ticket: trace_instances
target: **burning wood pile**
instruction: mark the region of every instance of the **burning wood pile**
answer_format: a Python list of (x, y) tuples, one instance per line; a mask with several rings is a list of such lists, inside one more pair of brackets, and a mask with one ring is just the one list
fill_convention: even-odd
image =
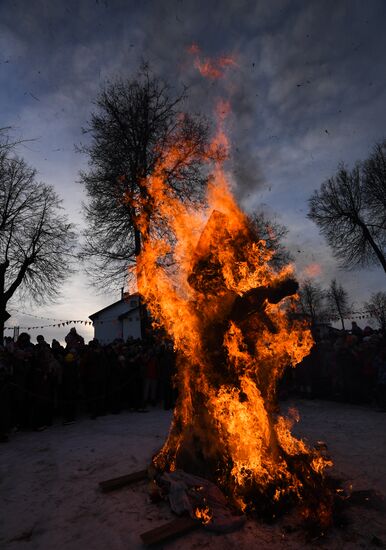
[[(156, 325), (163, 327), (173, 340), (177, 353), (177, 383), (179, 395), (169, 436), (162, 449), (153, 460), (153, 477), (163, 495), (169, 492), (169, 499), (176, 510), (185, 511), (209, 526), (224, 522), (224, 509), (236, 511), (239, 517), (233, 518), (227, 513), (229, 525), (240, 525), (241, 514), (256, 514), (271, 519), (296, 502), (304, 519), (312, 519), (325, 527), (330, 523), (333, 491), (327, 488), (323, 471), (331, 462), (291, 434), (292, 419), (280, 415), (277, 403), (277, 385), (286, 367), (295, 366), (308, 354), (313, 343), (310, 331), (298, 320), (290, 320), (288, 313), (289, 297), (296, 297), (297, 285), (290, 266), (275, 272), (271, 263), (272, 255), (234, 199), (220, 162), (216, 165), (208, 188), (206, 209), (190, 209), (169, 193), (165, 180), (169, 169), (186, 151), (173, 149), (149, 178), (148, 187), (155, 208), (164, 221), (168, 237), (155, 236), (145, 227), (146, 238), (138, 264), (138, 285)], [(165, 268), (165, 257), (172, 268)]]

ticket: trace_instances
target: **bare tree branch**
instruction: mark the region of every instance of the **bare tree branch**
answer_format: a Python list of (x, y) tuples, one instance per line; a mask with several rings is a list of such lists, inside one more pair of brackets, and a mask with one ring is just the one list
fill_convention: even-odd
[(371, 295), (370, 300), (364, 304), (364, 307), (378, 323), (380, 329), (384, 332), (386, 331), (386, 292), (376, 292)]
[(337, 283), (336, 279), (333, 279), (331, 282), (329, 287), (326, 292), (326, 296), (330, 315), (335, 318), (340, 319), (342, 325), (342, 329), (345, 330), (344, 319), (347, 315), (350, 308), (348, 300), (348, 295), (345, 289), (341, 285)]
[(277, 270), (288, 264), (292, 259), (291, 255), (282, 243), (288, 232), (287, 228), (273, 219), (269, 219), (263, 211), (255, 212), (251, 217), (251, 222), (259, 238), (265, 241), (267, 249), (273, 253), (271, 263)]
[(301, 313), (307, 318), (308, 318), (312, 326), (319, 322), (323, 321), (326, 317), (325, 306), (324, 308), (325, 293), (319, 285), (309, 279), (305, 279), (301, 285), (299, 291), (299, 305)]
[(375, 146), (373, 153), (364, 164), (358, 164), (350, 172), (341, 164), (336, 175), (321, 185), (320, 190), (314, 192), (309, 201), (309, 210), (308, 217), (314, 221), (319, 227), (342, 267), (351, 268), (373, 264), (380, 263), (386, 273), (386, 172), (385, 143)]
[(153, 232), (163, 232), (163, 223), (158, 212), (153, 207), (147, 189), (147, 178), (172, 146), (178, 146), (181, 153), (177, 162), (164, 173), (170, 192), (184, 201), (202, 201), (207, 178), (202, 161), (203, 155), (208, 149), (208, 125), (203, 119), (181, 113), (185, 92), (174, 97), (166, 84), (153, 76), (145, 66), (134, 80), (117, 80), (106, 87), (97, 98), (87, 132), (91, 139), (90, 143), (80, 148), (89, 157), (89, 169), (81, 173), (80, 179), (87, 191), (88, 201), (84, 208), (88, 227), (81, 256), (88, 261), (88, 270), (94, 281), (101, 287), (120, 285), (129, 276), (128, 267), (133, 266), (141, 247), (143, 227), (139, 227), (138, 218), (140, 214), (146, 217), (147, 230)]
[(51, 186), (36, 182), (36, 172), (21, 159), (11, 155), (12, 149), (8, 148), (0, 153), (0, 327), (0, 337), (3, 331), (5, 311), (8, 301), (18, 292), (39, 303), (52, 300), (57, 296), (63, 282), (71, 274), (70, 259), (75, 247), (76, 237), (73, 225), (69, 223), (67, 217), (62, 213), (61, 202)]

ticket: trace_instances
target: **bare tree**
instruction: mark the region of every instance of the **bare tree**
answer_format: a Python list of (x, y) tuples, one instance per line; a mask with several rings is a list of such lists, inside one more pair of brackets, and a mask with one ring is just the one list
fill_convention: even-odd
[(325, 318), (325, 313), (324, 304), (325, 294), (320, 285), (306, 278), (301, 285), (299, 291), (299, 304), (301, 313), (310, 320), (312, 326), (321, 321)]
[(371, 214), (371, 223), (374, 228), (378, 230), (378, 234), (383, 237), (382, 244), (385, 245), (386, 231), (386, 140), (381, 143), (377, 143), (374, 147), (371, 156), (364, 162), (364, 189), (366, 204)]
[(72, 226), (62, 212), (61, 202), (51, 186), (36, 182), (36, 172), (21, 159), (11, 155), (11, 148), (5, 147), (0, 150), (0, 340), (3, 336), (4, 323), (8, 316), (6, 310), (8, 301), (18, 292), (38, 303), (53, 300), (57, 295), (63, 282), (71, 272), (70, 261), (75, 243), (75, 234)]
[(8, 132), (11, 130), (11, 127), (0, 127), (0, 158), (3, 159), (7, 152), (8, 152), (14, 147), (15, 143), (10, 140)]
[(338, 282), (334, 278), (331, 282), (329, 287), (326, 292), (326, 296), (330, 314), (332, 314), (332, 318), (339, 318), (341, 322), (343, 331), (345, 330), (344, 319), (347, 315), (350, 309), (348, 299), (348, 294), (341, 284), (336, 283)]
[(134, 80), (117, 80), (106, 87), (98, 96), (95, 110), (92, 114), (88, 131), (92, 141), (81, 149), (89, 156), (89, 169), (81, 174), (81, 180), (85, 186), (89, 199), (85, 208), (88, 227), (83, 255), (91, 264), (90, 274), (100, 286), (120, 286), (128, 277), (128, 267), (134, 266), (147, 231), (164, 231), (161, 220), (147, 190), (147, 178), (153, 171), (155, 166), (162, 161), (171, 147), (178, 147), (183, 153), (164, 175), (168, 183), (170, 192), (183, 200), (192, 202), (202, 200), (207, 177), (202, 170), (202, 157), (208, 150), (208, 127), (203, 119), (181, 113), (185, 94), (174, 95), (165, 83), (151, 74), (145, 66)]
[(288, 229), (274, 219), (269, 219), (263, 211), (260, 211), (250, 216), (252, 224), (259, 238), (265, 241), (267, 249), (273, 253), (271, 262), (274, 267), (278, 269), (282, 268), (292, 260), (291, 254), (288, 251), (283, 244), (283, 240), (286, 236), (288, 232)]
[(386, 273), (386, 258), (385, 253), (386, 231), (385, 225), (382, 219), (380, 195), (384, 196), (385, 190), (378, 192), (381, 186), (375, 177), (371, 178), (370, 174), (374, 174), (374, 158), (363, 165), (358, 164), (350, 172), (341, 164), (336, 175), (321, 185), (320, 190), (314, 192), (309, 201), (310, 208), (308, 215), (318, 226), (343, 267), (350, 268), (360, 265), (362, 266), (379, 262)]
[(382, 331), (386, 332), (386, 293), (381, 291), (372, 294), (369, 301), (364, 304), (364, 307), (377, 322)]

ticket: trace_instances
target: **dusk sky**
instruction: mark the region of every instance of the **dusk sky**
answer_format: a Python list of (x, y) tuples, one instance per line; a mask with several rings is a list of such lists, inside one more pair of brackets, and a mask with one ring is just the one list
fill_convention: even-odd
[[(87, 199), (79, 182), (79, 171), (86, 166), (87, 159), (75, 150), (76, 145), (87, 142), (87, 135), (82, 134), (93, 107), (92, 103), (102, 86), (117, 76), (133, 77), (142, 61), (148, 61), (154, 72), (164, 78), (178, 92), (190, 86), (186, 110), (210, 115), (218, 98), (229, 99), (233, 108), (228, 127), (232, 145), (231, 169), (235, 192), (248, 212), (261, 208), (289, 228), (287, 244), (294, 257), (298, 278), (313, 275), (325, 287), (334, 276), (344, 285), (358, 309), (371, 292), (385, 289), (385, 275), (381, 267), (347, 272), (341, 270), (314, 224), (307, 217), (307, 202), (314, 189), (334, 173), (342, 160), (350, 167), (358, 160), (366, 158), (375, 142), (386, 138), (386, 76), (385, 63), (386, 41), (386, 2), (382, 0), (311, 1), (301, 0), (224, 1), (178, 0), (151, 1), (109, 0), (0, 0), (0, 77), (1, 127), (12, 127), (12, 135), (29, 140), (19, 146), (18, 153), (38, 170), (38, 180), (54, 185), (80, 234), (83, 227), (81, 202)], [(13, 315), (6, 325), (41, 326), (55, 322), (26, 316), (26, 312), (39, 316), (64, 319), (82, 319), (121, 297), (119, 288), (111, 294), (97, 294), (80, 267), (78, 273), (68, 281), (57, 304), (39, 307), (14, 301), (7, 308)], [(235, 64), (227, 67), (222, 80), (203, 79), (194, 66), (194, 60), (188, 49), (193, 42), (198, 45), (204, 57), (233, 56)], [(68, 328), (31, 331), (33, 340), (40, 331), (49, 339), (63, 339)], [(79, 327), (79, 332), (89, 340), (93, 333), (92, 327)]]

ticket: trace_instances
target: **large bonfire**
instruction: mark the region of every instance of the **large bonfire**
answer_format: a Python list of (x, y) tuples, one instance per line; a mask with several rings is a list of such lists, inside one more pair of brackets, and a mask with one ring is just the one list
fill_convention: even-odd
[[(278, 382), (289, 365), (295, 366), (308, 354), (313, 343), (311, 333), (301, 320), (291, 319), (288, 314), (289, 296), (296, 298), (297, 284), (293, 278), (291, 265), (277, 271), (272, 266), (272, 255), (231, 193), (231, 185), (220, 158), (213, 164), (204, 207), (192, 209), (171, 194), (166, 183), (167, 173), (191, 152), (189, 141), (170, 150), (148, 179), (147, 184), (152, 203), (167, 229), (164, 237), (148, 231), (146, 218), (139, 220), (145, 237), (142, 252), (138, 260), (138, 288), (145, 300), (155, 325), (162, 327), (173, 341), (177, 355), (177, 373), (178, 399), (169, 436), (154, 460), (156, 471), (171, 472), (181, 469), (209, 480), (222, 489), (233, 506), (241, 510), (273, 516), (288, 503), (300, 503), (303, 515), (317, 517), (322, 525), (329, 524), (331, 497), (324, 485), (324, 470), (329, 463), (324, 457), (291, 434), (292, 420), (279, 414), (276, 395)], [(220, 116), (218, 132), (212, 146), (226, 151), (228, 144)], [(227, 105), (221, 104), (218, 113), (227, 112)]]

